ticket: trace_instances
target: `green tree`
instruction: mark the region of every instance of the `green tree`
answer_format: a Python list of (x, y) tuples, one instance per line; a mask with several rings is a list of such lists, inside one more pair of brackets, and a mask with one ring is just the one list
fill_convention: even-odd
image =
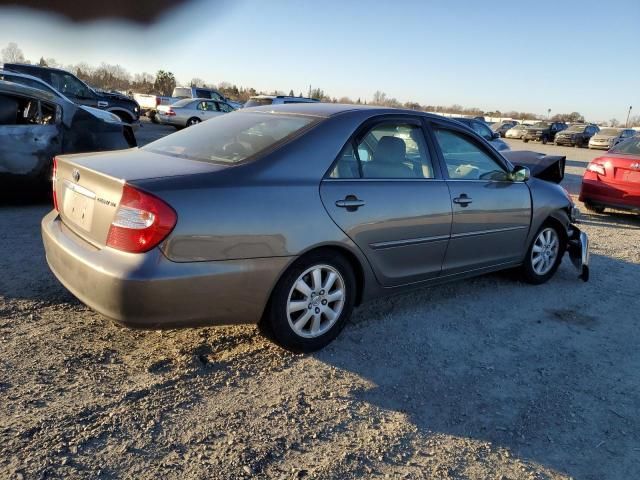
[(172, 93), (176, 85), (176, 81), (173, 73), (163, 70), (159, 70), (156, 74), (154, 85), (154, 89), (164, 96), (170, 96)]

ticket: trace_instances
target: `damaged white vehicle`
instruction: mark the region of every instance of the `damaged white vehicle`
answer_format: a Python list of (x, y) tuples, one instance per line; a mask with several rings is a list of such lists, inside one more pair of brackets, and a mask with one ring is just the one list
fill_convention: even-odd
[(44, 187), (48, 188), (54, 156), (61, 154), (124, 149), (137, 146), (132, 129), (113, 114), (89, 107), (81, 106), (75, 104), (61, 95), (57, 96), (45, 91), (6, 81), (0, 81), (0, 181), (8, 187), (23, 186), (26, 181), (31, 187)]

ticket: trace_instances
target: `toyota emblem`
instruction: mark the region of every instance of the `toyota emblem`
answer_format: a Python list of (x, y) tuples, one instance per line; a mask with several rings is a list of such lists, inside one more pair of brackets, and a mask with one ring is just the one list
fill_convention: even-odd
[(77, 183), (80, 179), (80, 173), (78, 169), (73, 169), (72, 174), (73, 180)]
[(640, 162), (635, 162), (630, 165), (631, 168), (636, 170), (640, 170)]

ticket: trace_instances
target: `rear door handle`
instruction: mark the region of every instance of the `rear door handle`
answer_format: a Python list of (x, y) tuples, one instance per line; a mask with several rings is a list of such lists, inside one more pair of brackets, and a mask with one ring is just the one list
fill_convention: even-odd
[(472, 203), (473, 200), (465, 194), (461, 194), (460, 196), (453, 199), (453, 202), (465, 208), (468, 204)]
[(352, 195), (348, 195), (345, 199), (336, 201), (335, 205), (340, 208), (345, 208), (349, 211), (354, 211), (361, 207), (365, 205), (365, 202)]

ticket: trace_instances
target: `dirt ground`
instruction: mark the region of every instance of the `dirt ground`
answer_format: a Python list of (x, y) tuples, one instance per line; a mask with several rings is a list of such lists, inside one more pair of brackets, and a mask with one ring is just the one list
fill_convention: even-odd
[[(38, 223), (49, 208), (46, 204), (0, 206), (0, 478), (181, 479), (273, 478), (278, 479), (402, 478), (471, 479), (640, 479), (640, 313), (640, 218), (626, 214), (584, 215), (582, 225), (592, 240), (592, 280), (582, 283), (567, 258), (550, 283), (536, 287), (522, 284), (511, 273), (501, 273), (379, 300), (361, 306), (341, 336), (324, 351), (311, 355), (292, 355), (264, 340), (253, 326), (160, 331), (142, 331), (119, 328), (82, 305), (57, 282), (45, 264)], [(575, 158), (568, 173), (578, 176), (585, 159)]]

